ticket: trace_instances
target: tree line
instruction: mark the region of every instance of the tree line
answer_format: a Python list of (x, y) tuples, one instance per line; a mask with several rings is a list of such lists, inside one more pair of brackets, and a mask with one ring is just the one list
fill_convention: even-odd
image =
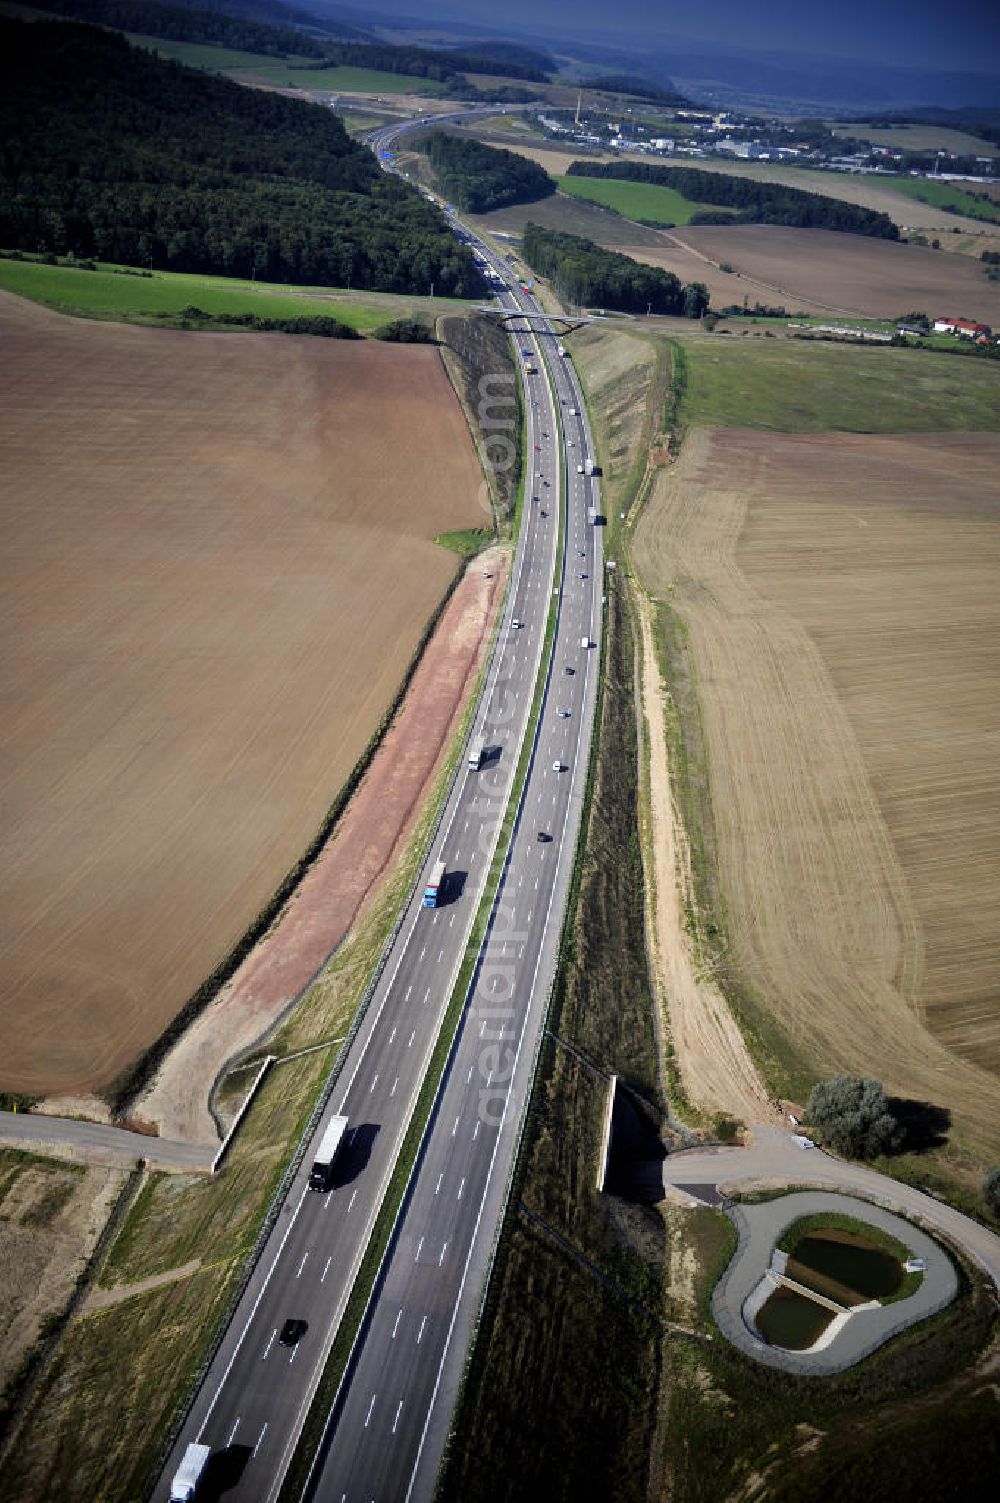
[(372, 154), (350, 138), (330, 110), (270, 92), (247, 89), (130, 47), (120, 34), (74, 23), (1, 21), (0, 40), (0, 245), (24, 250), (91, 256), (142, 266), (404, 292), (425, 292), (432, 282), (440, 294), (475, 297), (483, 288), (469, 249), (457, 243), (440, 213), (405, 182), (380, 170)]
[(438, 130), (416, 141), (417, 148), (427, 156), (446, 195), (465, 210), (480, 213), (515, 203), (532, 202), (555, 192), (555, 183), (539, 165), (515, 152), (488, 146), (478, 141)]
[(585, 83), (588, 90), (600, 91), (631, 96), (646, 101), (668, 105), (688, 105), (691, 101), (673, 87), (667, 88), (661, 87), (631, 75), (619, 75), (615, 74), (586, 79)]
[(529, 222), (522, 233), (522, 256), (537, 273), (550, 279), (556, 291), (568, 302), (579, 305), (597, 305), (627, 312), (665, 314), (699, 318), (709, 309), (709, 294), (704, 284), (696, 282), (685, 286), (673, 273), (644, 265), (621, 253), (610, 251), (583, 237), (546, 229)]
[(321, 59), (326, 56), (326, 44), (289, 27), (262, 23), (221, 13), (156, 3), (151, 0), (36, 0), (35, 8), (80, 21), (147, 36), (217, 46), (269, 56)]
[(490, 57), (473, 53), (378, 43), (324, 43), (327, 66), (351, 66), (419, 77), (447, 84), (458, 75), (470, 72), (489, 74), (534, 82), (546, 82), (546, 75), (540, 68), (519, 60), (503, 57)]
[(836, 199), (771, 182), (761, 182), (747, 177), (683, 167), (661, 166), (650, 162), (616, 161), (605, 163), (575, 160), (568, 168), (569, 175), (643, 182), (674, 189), (693, 202), (706, 202), (723, 209), (733, 208), (736, 213), (705, 211), (694, 214), (690, 223), (764, 223), (806, 228), (821, 228), (892, 240), (900, 238), (898, 228), (887, 214)]

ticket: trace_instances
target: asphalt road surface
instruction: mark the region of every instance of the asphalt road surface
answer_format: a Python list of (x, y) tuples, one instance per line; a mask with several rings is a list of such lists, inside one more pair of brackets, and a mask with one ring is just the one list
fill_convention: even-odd
[[(434, 1047), (483, 889), (536, 684), (549, 605), (559, 590), (554, 657), (517, 824), (477, 974), (402, 1219), (315, 1477), (316, 1496), (389, 1499), (430, 1493), (502, 1205), (555, 959), (578, 825), (595, 700), (603, 570), (599, 530), (587, 524), (587, 506), (598, 504), (595, 481), (576, 474), (577, 457), (589, 446), (580, 394), (568, 362), (558, 358), (552, 335), (517, 335), (539, 372), (526, 377), (527, 482), (522, 528), (497, 647), (472, 739), (483, 736), (487, 748), (481, 768), (465, 767), (457, 779), (419, 884), (323, 1119), (153, 1495), (162, 1500), (186, 1443), (196, 1439), (213, 1449), (209, 1495), (244, 1501), (276, 1498), (346, 1304)], [(352, 1124), (328, 1194), (307, 1189), (308, 1169), (327, 1118), (337, 1111)], [(421, 907), (423, 883), (439, 857), (448, 865), (444, 902), (434, 910)], [(494, 263), (511, 284), (503, 305), (536, 308), (501, 261)], [(560, 505), (568, 510), (564, 567), (555, 575)], [(282, 1345), (282, 1327), (289, 1318), (305, 1324), (295, 1345)], [(562, 423), (572, 445), (565, 485), (560, 468)], [(555, 399), (543, 370), (546, 357), (552, 367)]]

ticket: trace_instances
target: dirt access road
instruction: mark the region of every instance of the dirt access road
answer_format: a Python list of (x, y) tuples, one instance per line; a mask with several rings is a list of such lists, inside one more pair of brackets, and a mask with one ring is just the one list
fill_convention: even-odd
[(686, 1098), (695, 1109), (707, 1113), (724, 1112), (745, 1123), (776, 1120), (766, 1091), (725, 999), (697, 956), (697, 938), (685, 920), (695, 909), (689, 845), (674, 799), (666, 730), (668, 697), (657, 663), (649, 601), (638, 589), (633, 592), (641, 627), (642, 706), (645, 714), (649, 763), (650, 839), (653, 861), (653, 882), (646, 885), (652, 901), (651, 941), (659, 996)]

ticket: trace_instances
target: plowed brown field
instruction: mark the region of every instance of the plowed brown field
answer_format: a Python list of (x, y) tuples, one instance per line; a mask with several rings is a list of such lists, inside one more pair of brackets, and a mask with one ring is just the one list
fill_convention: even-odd
[(690, 632), (709, 751), (721, 877), (734, 946), (757, 992), (820, 1072), (839, 1068), (876, 1074), (893, 1092), (946, 1105), (969, 1140), (995, 1157), (1000, 1145), (1000, 808), (1000, 442), (996, 435), (778, 436), (739, 430), (696, 430), (686, 440), (677, 468), (663, 473), (637, 530), (635, 558), (647, 587), (676, 607)]
[(151, 1042), (257, 913), (310, 840), (386, 708), (457, 562), (431, 541), (438, 532), (482, 523), (476, 497), (480, 474), (465, 421), (434, 349), (263, 335), (189, 334), (69, 320), (3, 294), (0, 299), (4, 370), (0, 431), (3, 483), (0, 631), (0, 787), (4, 816), (0, 840), (0, 1089), (63, 1093), (106, 1083)]
[[(641, 245), (620, 247), (635, 259), (673, 271), (685, 281), (699, 279), (709, 286), (713, 308), (744, 301), (782, 304), (790, 311), (842, 313), (875, 318), (894, 318), (911, 311), (924, 311), (934, 318), (955, 309), (954, 315), (1000, 325), (1000, 284), (987, 280), (982, 266), (968, 257), (945, 255), (928, 248), (832, 231), (763, 225), (695, 226), (663, 233), (663, 251)], [(719, 271), (721, 263), (733, 266), (733, 274)]]

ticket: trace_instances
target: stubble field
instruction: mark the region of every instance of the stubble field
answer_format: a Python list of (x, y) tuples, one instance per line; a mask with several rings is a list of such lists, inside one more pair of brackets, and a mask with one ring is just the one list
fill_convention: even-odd
[(1000, 535), (999, 438), (996, 434), (795, 436), (703, 428), (688, 434), (676, 469), (662, 473), (636, 534), (635, 559), (646, 587), (677, 610), (690, 635), (709, 753), (719, 866), (733, 947), (758, 997), (820, 1074), (839, 1068), (879, 1075), (891, 1092), (946, 1106), (966, 1142), (993, 1158), (1000, 1147), (1000, 943), (993, 918), (1000, 895)]
[[(845, 313), (874, 318), (894, 318), (911, 311), (925, 311), (932, 319), (946, 313), (1000, 325), (1000, 285), (985, 278), (982, 267), (965, 256), (946, 256), (929, 248), (824, 230), (762, 225), (694, 226), (662, 234), (663, 251), (646, 246), (621, 247), (638, 260), (672, 270), (685, 281), (696, 278), (707, 283), (715, 308), (749, 299), (749, 303), (782, 303), (788, 311)], [(719, 270), (724, 263), (734, 268), (732, 274)]]
[(0, 299), (5, 374), (0, 433), (3, 473), (0, 789), (5, 815), (0, 841), (0, 989), (4, 1010), (0, 1088), (36, 1093), (78, 1091), (106, 1084), (148, 1045), (237, 939), (308, 844), (391, 700), (430, 615), (456, 570), (456, 560), (431, 541), (440, 532), (480, 524), (479, 469), (462, 413), (434, 349), (247, 334), (197, 334), (78, 322), (4, 295)]

